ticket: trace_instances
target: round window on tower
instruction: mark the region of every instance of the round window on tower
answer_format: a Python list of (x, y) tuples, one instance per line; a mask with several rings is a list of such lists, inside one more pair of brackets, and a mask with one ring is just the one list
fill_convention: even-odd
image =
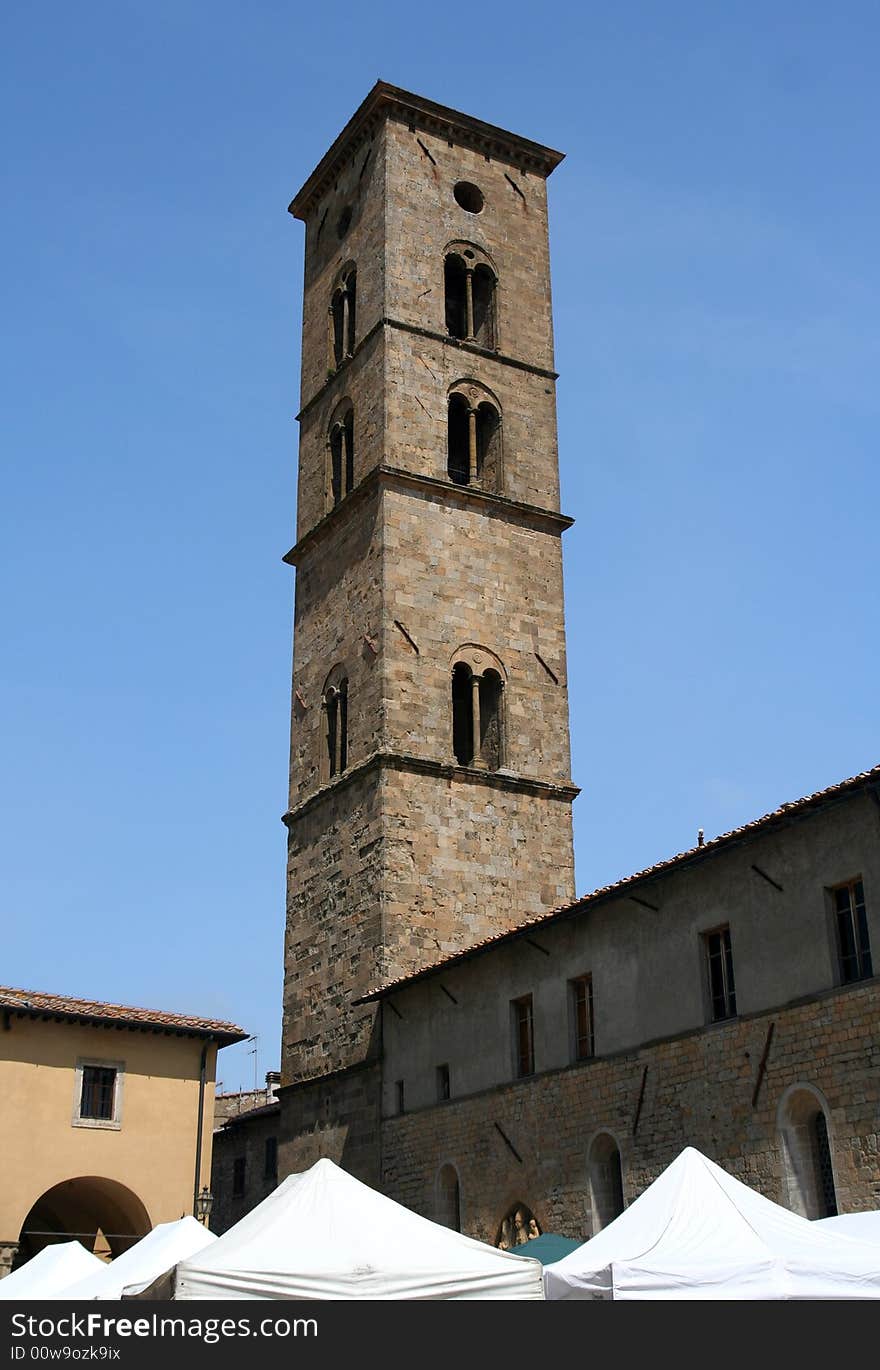
[(453, 193), (456, 201), (467, 213), (478, 214), (484, 209), (484, 197), (479, 188), (471, 183), (460, 181), (454, 187)]

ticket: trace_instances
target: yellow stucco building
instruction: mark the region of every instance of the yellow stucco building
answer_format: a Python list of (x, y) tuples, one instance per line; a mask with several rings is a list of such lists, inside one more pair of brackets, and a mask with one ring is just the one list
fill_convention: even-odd
[(195, 1195), (209, 1182), (217, 1050), (247, 1036), (241, 1028), (227, 1022), (0, 987), (0, 1277), (50, 1241), (77, 1237), (88, 1248), (117, 1255), (156, 1225), (193, 1212)]

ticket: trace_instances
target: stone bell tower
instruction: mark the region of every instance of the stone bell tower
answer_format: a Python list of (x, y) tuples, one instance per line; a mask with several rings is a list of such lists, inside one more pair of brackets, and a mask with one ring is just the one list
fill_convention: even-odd
[(355, 1002), (368, 991), (574, 898), (570, 764), (563, 602), (559, 492), (545, 180), (562, 154), (381, 82), (375, 86), (289, 206), (306, 227), (297, 542), (285, 559), (296, 568), (287, 916), (282, 1061), (280, 1164), (285, 1175), (327, 1154), (368, 1182), (380, 1184), (381, 1009)]

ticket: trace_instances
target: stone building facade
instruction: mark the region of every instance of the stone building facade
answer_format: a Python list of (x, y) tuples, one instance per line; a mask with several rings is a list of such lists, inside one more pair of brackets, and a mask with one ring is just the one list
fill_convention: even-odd
[(120, 1255), (155, 1226), (196, 1212), (198, 1194), (210, 1182), (212, 1159), (212, 1122), (218, 1049), (244, 1040), (247, 1034), (237, 1025), (216, 1020), (0, 986), (0, 1227), (0, 1278), (46, 1245), (74, 1238), (101, 1255)]
[(559, 495), (546, 183), (561, 154), (379, 82), (289, 206), (306, 227), (297, 543), (285, 559), (296, 567), (282, 1072), (278, 1142), (282, 1177), (326, 1155), (416, 1210), (494, 1242), (529, 1227), (583, 1237), (604, 1224), (687, 1144), (694, 1144), (772, 1196), (808, 1213), (875, 1205), (879, 1194), (876, 1000), (869, 948), (880, 938), (879, 771), (874, 770), (578, 901), (574, 900), (567, 686)]
[[(504, 1216), (527, 1204), (542, 1229), (589, 1238), (635, 1196), (687, 1145), (695, 1146), (767, 1196), (810, 1217), (880, 1207), (880, 999), (872, 959), (880, 945), (880, 771), (877, 767), (509, 932), (376, 992), (384, 1007), (383, 1186), (395, 1199), (442, 1221), (453, 1184), (464, 1230), (487, 1241), (497, 1241)], [(528, 1009), (528, 1035), (522, 1040), (523, 1005)]]

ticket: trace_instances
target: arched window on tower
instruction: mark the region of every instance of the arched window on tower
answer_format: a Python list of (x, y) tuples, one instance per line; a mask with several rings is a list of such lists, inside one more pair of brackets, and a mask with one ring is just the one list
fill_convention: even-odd
[(354, 440), (353, 409), (350, 401), (345, 400), (335, 409), (328, 436), (329, 456), (328, 489), (328, 508), (335, 508), (354, 487)]
[(489, 400), (484, 389), (473, 382), (457, 382), (449, 396), (448, 405), (447, 454), (447, 475), (454, 484), (475, 486), (493, 492), (500, 492), (502, 463), (501, 416), (497, 403)]
[(779, 1112), (779, 1126), (784, 1174), (789, 1208), (810, 1219), (835, 1216), (838, 1211), (826, 1112), (824, 1102), (816, 1090), (806, 1085), (791, 1087), (783, 1097)]
[(503, 764), (503, 683), (502, 668), (496, 658), (482, 648), (463, 648), (456, 655), (451, 677), (452, 733), (453, 754), (458, 765), (493, 771), (500, 769)]
[(470, 440), (470, 409), (467, 398), (462, 394), (454, 394), (449, 398), (448, 411), (448, 455), (447, 468), (449, 479), (459, 485), (468, 485), (471, 481)]
[(496, 289), (497, 275), (485, 252), (474, 244), (456, 243), (448, 246), (444, 259), (444, 292), (446, 329), (451, 337), (471, 342), (490, 350), (497, 349)]
[(495, 277), (487, 265), (478, 265), (473, 272), (472, 287), (473, 306), (471, 335), (476, 343), (485, 348), (492, 350), (495, 346)]
[(348, 681), (337, 666), (331, 674), (323, 691), (322, 706), (324, 741), (322, 764), (322, 779), (328, 780), (344, 771), (348, 764)]
[(338, 368), (344, 360), (353, 354), (356, 332), (356, 267), (351, 263), (341, 272), (331, 297), (330, 314), (330, 348), (332, 369)]
[(445, 260), (445, 310), (447, 331), (451, 336), (462, 340), (467, 337), (466, 272), (464, 260), (456, 254), (449, 254)]

